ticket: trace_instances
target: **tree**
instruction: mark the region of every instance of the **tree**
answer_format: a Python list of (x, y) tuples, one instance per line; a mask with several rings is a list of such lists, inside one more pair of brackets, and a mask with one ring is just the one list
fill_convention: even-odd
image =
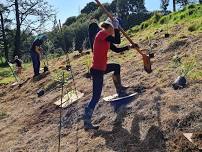
[(145, 12), (146, 10), (145, 5), (145, 1), (143, 0), (135, 0), (137, 1), (132, 0), (128, 0), (129, 7), (130, 9), (128, 10), (132, 13), (136, 12), (135, 13)]
[(81, 13), (89, 14), (90, 13), (94, 12), (98, 7), (96, 3), (92, 2), (88, 3), (87, 4), (81, 11)]
[(110, 5), (110, 9), (112, 12), (117, 14), (118, 13), (118, 9), (117, 2), (119, 0), (113, 0), (111, 4)]
[(2, 5), (4, 4), (0, 4), (0, 13), (1, 27), (1, 36), (0, 37), (2, 37), (3, 45), (4, 52), (5, 56), (5, 58), (8, 62), (9, 58), (8, 60), (8, 45), (6, 35), (5, 22), (9, 20), (4, 19), (4, 15), (3, 14), (7, 11), (9, 10), (4, 6)]
[(194, 0), (176, 0), (176, 3), (180, 5), (182, 7), (183, 7), (191, 3), (192, 2), (194, 2)]
[(8, 0), (10, 6), (14, 6), (15, 17), (16, 25), (15, 44), (14, 55), (22, 56), (20, 51), (21, 47), (21, 30), (23, 26), (25, 32), (27, 31), (34, 32), (32, 31), (38, 32), (44, 24), (44, 23), (50, 19), (54, 16), (54, 12), (52, 8), (53, 7), (49, 5), (47, 1), (43, 0)]
[(199, 0), (199, 3), (202, 4), (202, 0)]
[(64, 24), (64, 25), (69, 26), (76, 21), (76, 17), (74, 16), (67, 18)]
[(173, 0), (173, 12), (177, 11), (176, 10), (176, 0)]
[(17, 55), (19, 56), (20, 55), (20, 51), (21, 39), (20, 40), (21, 34), (20, 36), (21, 32), (21, 28), (19, 27), (21, 27), (20, 18), (19, 11), (19, 7), (18, 0), (15, 0), (15, 4), (14, 2), (15, 6), (15, 13), (16, 17), (15, 15), (16, 19), (16, 28), (15, 41), (15, 45), (14, 56)]
[(134, 0), (136, 1), (132, 0), (117, 0), (117, 7), (118, 13), (121, 18), (126, 17), (133, 13), (137, 13), (146, 11), (146, 9), (144, 4), (144, 0)]
[(161, 0), (161, 8), (163, 9), (164, 13), (166, 13), (168, 5), (169, 5), (169, 0)]

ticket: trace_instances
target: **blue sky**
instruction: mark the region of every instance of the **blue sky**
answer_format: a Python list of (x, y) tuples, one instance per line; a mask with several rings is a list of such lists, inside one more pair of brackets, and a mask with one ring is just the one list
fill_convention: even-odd
[[(48, 0), (48, 2), (56, 8), (57, 12), (57, 18), (64, 22), (66, 19), (67, 18), (71, 16), (77, 16), (82, 8), (89, 2), (94, 1), (92, 0)], [(151, 11), (152, 10), (156, 10), (160, 8), (160, 0), (145, 0), (145, 4), (147, 9)], [(113, 0), (99, 0), (103, 3), (106, 2), (110, 2)], [(172, 8), (171, 0), (170, 1), (169, 10), (173, 9)]]

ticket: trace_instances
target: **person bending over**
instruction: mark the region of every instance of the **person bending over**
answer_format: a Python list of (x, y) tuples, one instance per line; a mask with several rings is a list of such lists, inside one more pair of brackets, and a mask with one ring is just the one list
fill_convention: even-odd
[(19, 75), (22, 73), (22, 63), (23, 63), (21, 59), (20, 60), (18, 56), (15, 56), (15, 58), (14, 62), (16, 66), (16, 74)]
[(41, 55), (43, 50), (41, 46), (42, 46), (43, 43), (47, 40), (47, 36), (45, 35), (41, 35), (37, 37), (33, 42), (30, 49), (31, 58), (32, 58), (34, 72), (34, 76), (33, 76), (34, 78), (39, 76), (40, 74), (40, 61)]

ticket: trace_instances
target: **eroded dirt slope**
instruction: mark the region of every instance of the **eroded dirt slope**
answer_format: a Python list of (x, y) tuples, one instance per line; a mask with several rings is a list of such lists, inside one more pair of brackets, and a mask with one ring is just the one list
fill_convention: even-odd
[[(189, 80), (188, 86), (185, 89), (174, 91), (171, 86), (172, 83), (178, 75), (177, 70), (169, 66), (173, 57), (177, 53), (182, 57), (190, 56), (194, 51), (201, 64), (202, 58), (202, 35), (197, 36), (183, 37), (177, 41), (170, 44), (168, 39), (161, 37), (153, 41), (158, 45), (154, 48), (155, 56), (153, 67), (153, 73), (147, 75), (143, 70), (141, 61), (136, 53), (129, 60), (127, 54), (123, 55), (111, 55), (114, 60), (121, 63), (122, 71), (123, 83), (132, 87), (139, 94), (129, 104), (118, 107), (101, 100), (95, 111), (93, 118), (95, 124), (100, 124), (100, 130), (96, 132), (85, 132), (83, 128), (82, 117), (84, 107), (91, 97), (91, 80), (84, 78), (83, 75), (86, 71), (86, 66), (83, 65), (82, 58), (77, 59), (73, 67), (76, 78), (76, 85), (79, 90), (86, 94), (82, 99), (63, 110), (63, 114), (61, 147), (61, 151), (67, 152), (82, 151), (96, 151), (108, 152), (112, 151), (125, 152), (123, 151), (134, 152), (189, 151), (200, 151), (182, 137), (181, 132), (202, 131), (201, 125), (202, 121), (202, 80)], [(34, 83), (30, 78), (21, 88), (8, 86), (0, 86), (1, 91), (0, 100), (0, 109), (9, 115), (0, 121), (0, 151), (5, 152), (27, 151), (32, 152), (41, 151), (56, 152), (58, 147), (59, 108), (53, 104), (60, 96), (60, 88), (57, 88), (40, 98), (37, 97), (36, 92), (39, 88), (52, 81), (51, 74), (40, 81)], [(110, 74), (105, 77), (105, 85), (103, 89), (103, 96), (112, 95), (115, 91)], [(64, 62), (64, 58), (60, 58), (51, 62), (51, 70), (58, 69)], [(142, 41), (141, 46), (146, 47), (148, 41)], [(31, 77), (31, 68), (29, 72), (25, 77), (26, 79)], [(69, 88), (69, 84), (65, 89)]]

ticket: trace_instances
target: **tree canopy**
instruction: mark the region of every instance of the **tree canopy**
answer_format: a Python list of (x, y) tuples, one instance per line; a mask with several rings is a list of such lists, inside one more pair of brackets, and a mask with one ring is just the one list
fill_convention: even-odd
[[(53, 7), (49, 4), (47, 0), (7, 0), (7, 3), (4, 4), (0, 4), (0, 16), (1, 20), (0, 33), (0, 48), (1, 56), (4, 56), (6, 59), (11, 58), (15, 55), (23, 56), (29, 56), (29, 48), (35, 36), (43, 32), (46, 25), (47, 21), (53, 21), (53, 26), (50, 32), (44, 32), (48, 35), (51, 46), (50, 53), (57, 53), (61, 54), (61, 48), (65, 51), (76, 50), (82, 51), (85, 42), (85, 47), (89, 48), (89, 44), (87, 43), (88, 37), (88, 27), (90, 23), (95, 21), (98, 22), (104, 21), (107, 17), (101, 8), (94, 2), (90, 2), (83, 8), (78, 16), (72, 16), (67, 18), (62, 27), (62, 34), (58, 28), (58, 20), (55, 13)], [(145, 0), (114, 0), (110, 3), (104, 3), (105, 7), (121, 20), (122, 26), (126, 30), (136, 25), (140, 25), (144, 21), (151, 17), (153, 14), (153, 12), (148, 12), (145, 6)], [(197, 0), (173, 0), (176, 4), (182, 7)], [(165, 13), (169, 4), (169, 0), (159, 0), (161, 3), (161, 8)], [(7, 15), (11, 13), (14, 15)], [(201, 3), (201, 0), (197, 1)]]

